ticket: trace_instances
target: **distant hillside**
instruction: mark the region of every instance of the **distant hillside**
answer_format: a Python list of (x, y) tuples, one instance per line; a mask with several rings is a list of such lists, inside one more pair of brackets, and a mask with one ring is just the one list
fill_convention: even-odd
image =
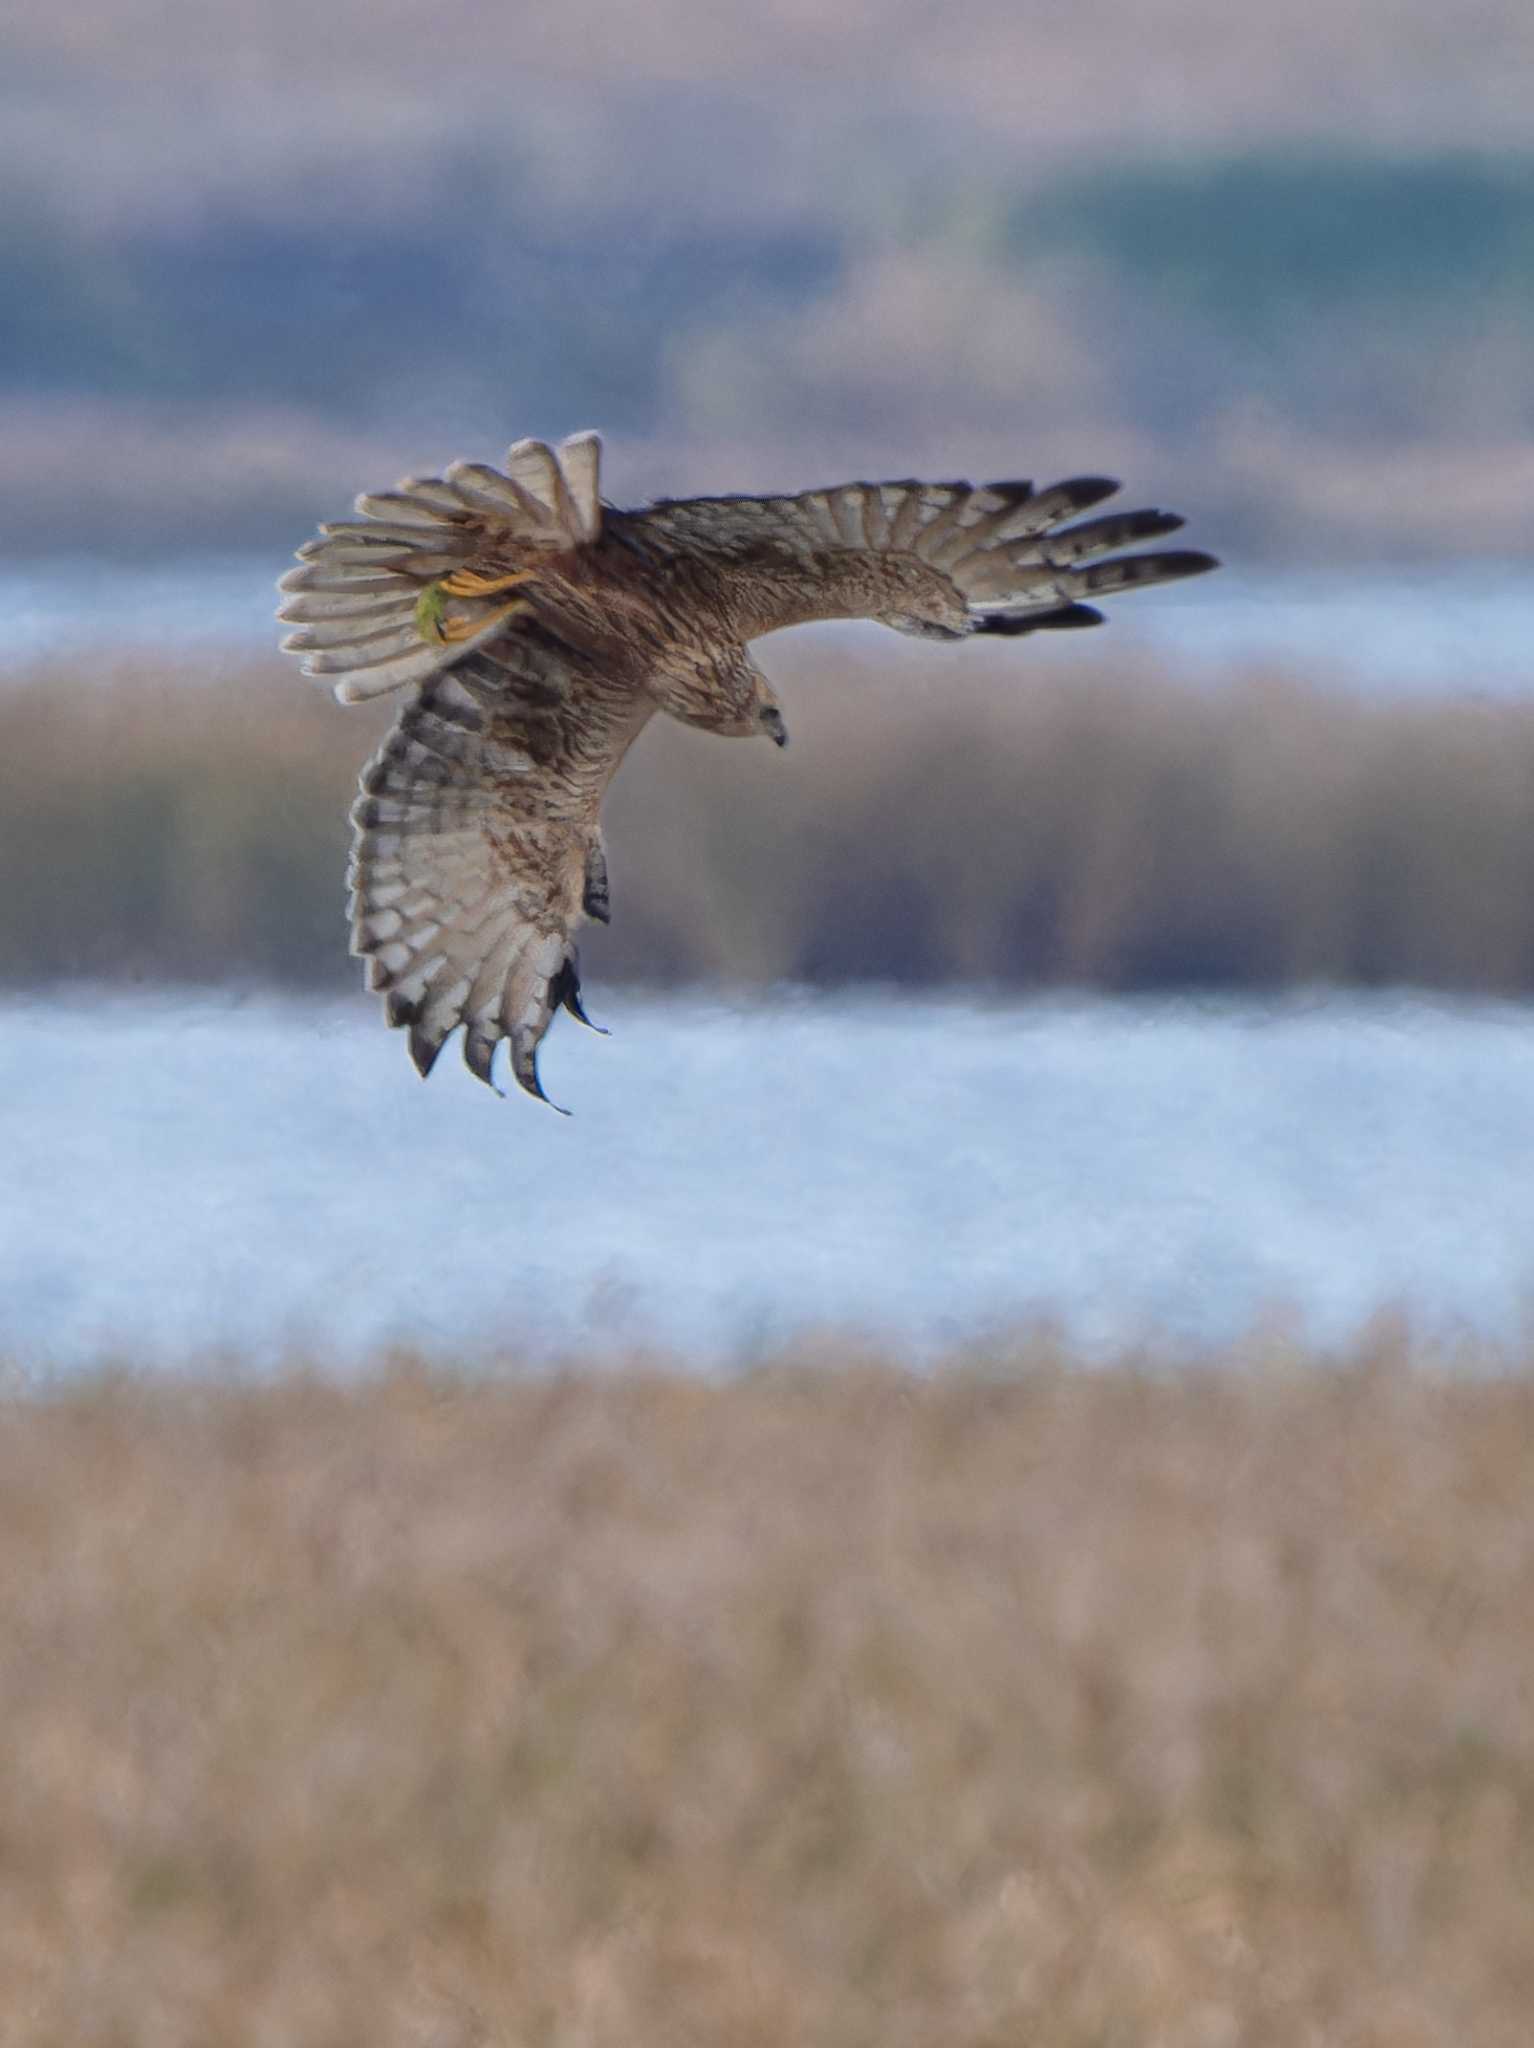
[(1489, 157), (1459, 153), (1423, 158), (1318, 152), (1271, 151), (1124, 164), (1057, 179), (1009, 210), (1000, 240), (1020, 262), (1045, 249), (1087, 250), (1126, 285), (1144, 291), (1183, 318), (1209, 317), (1231, 336), (1269, 337), (1299, 323), (1396, 307), (1444, 324), (1455, 318), (1455, 301), (1476, 297), (1482, 313), (1534, 315), (1534, 156)]
[(598, 423), (640, 451), (628, 468), (650, 487), (793, 486), (836, 474), (1134, 465), (1162, 493), (1205, 509), (1241, 550), (1515, 553), (1534, 542), (1534, 156), (1399, 158), (1288, 150), (1129, 162), (992, 184), (969, 170), (888, 190), (878, 223), (854, 192), (840, 205), (656, 213), (637, 226), (627, 188), (551, 209), (520, 141), (479, 137), (427, 149), (392, 204), (345, 187), (206, 194), (196, 206), (94, 218), (0, 157), (0, 456), (13, 485), (0, 507), (0, 541), (24, 549), (284, 545), (343, 492), (457, 452), (490, 453), (512, 434)]
[[(638, 238), (619, 207), (551, 227), (519, 195), (515, 151), (499, 159), (451, 152), (422, 170), (408, 214), (208, 207), (189, 219), (148, 218), (106, 232), (71, 218), (23, 179), (0, 194), (8, 229), (0, 250), (0, 392), (312, 405), (360, 422), (442, 412), (503, 404), (509, 391), (534, 419), (599, 415), (618, 433), (653, 433), (675, 401), (677, 374), (702, 341), (833, 308), (867, 255), (861, 241), (832, 219), (701, 227), (659, 220)], [(1268, 402), (1314, 409), (1314, 358), (1347, 343), (1372, 382), (1374, 414), (1404, 428), (1422, 404), (1422, 379), (1449, 370), (1427, 352), (1534, 323), (1534, 158), (1405, 160), (1251, 154), (1178, 163), (1143, 162), (1057, 178), (1017, 194), (957, 187), (940, 202), (913, 205), (880, 247), (937, 269), (978, 245), (981, 260), (1025, 282), (1042, 271), (1064, 318), (1095, 295), (1117, 315), (1097, 344), (1133, 343), (1145, 424), (1175, 430), (1207, 403), (1212, 372), (1226, 398), (1262, 378)], [(1534, 353), (1479, 396), (1526, 427), (1534, 417)], [(1168, 359), (1179, 334), (1202, 376), (1197, 388), (1181, 393)], [(869, 368), (912, 336), (869, 332), (860, 338)], [(1417, 381), (1405, 389), (1407, 347)]]

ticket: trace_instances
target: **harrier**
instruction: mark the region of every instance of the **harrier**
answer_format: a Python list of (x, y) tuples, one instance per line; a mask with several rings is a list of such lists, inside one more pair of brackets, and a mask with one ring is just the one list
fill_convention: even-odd
[(515, 1081), (543, 1101), (536, 1051), (560, 1005), (584, 1022), (574, 935), (583, 921), (609, 919), (608, 872), (598, 817), (605, 792), (629, 748), (657, 710), (713, 734), (787, 741), (783, 712), (745, 647), (761, 635), (810, 620), (862, 618), (938, 640), (1098, 625), (1102, 616), (1087, 600), (1212, 569), (1211, 556), (1186, 550), (1113, 553), (1178, 529), (1178, 517), (1151, 509), (1080, 518), (1118, 490), (1113, 480), (1085, 476), (1036, 490), (1028, 483), (855, 482), (789, 497), (700, 497), (621, 512), (599, 498), (599, 438), (581, 433), (553, 449), (528, 439), (511, 446), (502, 471), (468, 461), (356, 501), (357, 519), (323, 525), (280, 584), (291, 649), (348, 704), (407, 687), (410, 701), (361, 778), (350, 867), (352, 944), (423, 1076), (460, 1024), (467, 1067), (492, 1087), (496, 1045), (507, 1039)]

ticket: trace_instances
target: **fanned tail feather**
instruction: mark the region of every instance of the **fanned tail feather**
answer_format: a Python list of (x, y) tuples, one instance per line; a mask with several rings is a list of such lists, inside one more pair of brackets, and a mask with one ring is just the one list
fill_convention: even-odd
[(517, 606), (516, 583), (536, 575), (539, 559), (591, 545), (601, 534), (600, 441), (589, 432), (564, 441), (557, 450), (527, 439), (508, 449), (504, 473), (481, 463), (455, 462), (440, 477), (404, 479), (394, 491), (358, 496), (355, 519), (331, 522), (298, 550), (299, 564), (278, 583), (284, 597), (278, 617), (296, 627), (282, 645), (303, 657), (304, 672), (329, 679), (342, 702), (358, 702), (432, 677), (497, 632)]

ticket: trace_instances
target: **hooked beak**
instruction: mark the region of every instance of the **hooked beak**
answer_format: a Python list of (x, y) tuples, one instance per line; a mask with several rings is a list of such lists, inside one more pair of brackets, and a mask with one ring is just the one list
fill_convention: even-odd
[(763, 707), (758, 718), (761, 728), (780, 749), (788, 744), (788, 735), (782, 712), (775, 706)]

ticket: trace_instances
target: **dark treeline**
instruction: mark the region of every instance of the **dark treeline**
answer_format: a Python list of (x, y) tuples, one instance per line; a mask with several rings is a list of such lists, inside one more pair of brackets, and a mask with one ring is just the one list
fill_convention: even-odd
[[(703, 738), (657, 720), (616, 783), (607, 809), (616, 923), (586, 938), (590, 972), (645, 981), (986, 983), (1014, 989), (1060, 984), (1127, 990), (1393, 984), (1507, 992), (1534, 990), (1534, 705), (1362, 702), (1258, 676), (1203, 689), (1082, 661), (1028, 678), (970, 649), (961, 670), (940, 654), (887, 663), (790, 644), (773, 652), (795, 740), (787, 754)], [(69, 977), (126, 981), (250, 979), (290, 985), (347, 985), (342, 890), (350, 791), (389, 710), (343, 712), (273, 661), (174, 673), (145, 666), (84, 684), (66, 668), (41, 669), (0, 689), (0, 978), (13, 987)]]

